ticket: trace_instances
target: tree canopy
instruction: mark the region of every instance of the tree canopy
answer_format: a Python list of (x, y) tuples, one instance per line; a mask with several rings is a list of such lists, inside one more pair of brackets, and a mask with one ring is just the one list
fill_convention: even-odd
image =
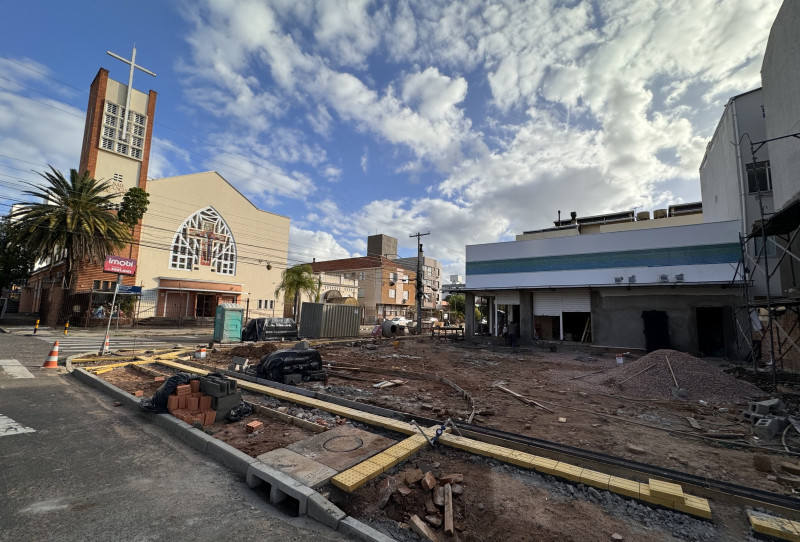
[(41, 199), (42, 203), (26, 203), (21, 205), (10, 214), (10, 229), (16, 245), (27, 245), (39, 259), (45, 260), (51, 257), (55, 262), (63, 256), (66, 262), (66, 276), (71, 292), (75, 289), (75, 275), (80, 261), (100, 262), (108, 255), (124, 247), (132, 239), (128, 227), (120, 221), (112, 210), (114, 194), (110, 190), (110, 183), (96, 180), (89, 175), (88, 171), (81, 174), (72, 168), (68, 180), (61, 172), (50, 166), (50, 171), (40, 174), (48, 184), (41, 186), (30, 184), (32, 188), (23, 194)]
[(293, 298), (293, 313), (296, 319), (299, 312), (298, 302), (301, 293), (306, 293), (313, 296), (317, 293), (318, 283), (314, 276), (312, 267), (308, 264), (302, 264), (285, 269), (281, 275), (281, 281), (274, 292), (277, 298), (283, 290), (286, 299)]
[(6, 288), (8, 288), (15, 284), (22, 284), (27, 280), (31, 273), (36, 260), (36, 254), (26, 243), (17, 243), (10, 229), (9, 219), (4, 219), (0, 221), (0, 293)]

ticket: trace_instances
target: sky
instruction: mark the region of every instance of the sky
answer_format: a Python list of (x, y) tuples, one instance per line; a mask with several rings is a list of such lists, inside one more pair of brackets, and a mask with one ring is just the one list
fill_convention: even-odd
[(141, 0), (137, 2), (29, 0), (5, 3), (0, 51), (0, 214), (4, 214), (49, 164), (65, 172), (78, 166), (89, 85), (101, 66), (109, 70), (111, 79), (127, 82), (129, 66), (105, 54), (109, 50), (128, 59), (135, 43), (137, 63), (158, 75), (134, 74), (134, 89), (158, 91), (149, 174), (152, 179), (215, 169), (260, 208), (291, 218), (289, 264), (365, 255), (367, 236), (380, 233), (398, 238), (400, 257), (417, 255), (415, 233), (422, 232), (425, 254), (442, 262), (445, 276), (464, 273), (466, 245), (513, 240), (520, 232), (552, 226), (560, 210), (564, 216), (660, 208), (700, 200), (699, 165), (728, 98), (760, 86), (760, 68), (770, 28), (781, 0), (530, 0), (526, 1), (338, 0)]

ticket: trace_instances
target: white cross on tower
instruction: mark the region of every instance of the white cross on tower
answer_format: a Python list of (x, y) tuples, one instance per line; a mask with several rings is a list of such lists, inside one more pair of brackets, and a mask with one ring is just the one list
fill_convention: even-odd
[(128, 126), (130, 114), (130, 104), (134, 71), (136, 68), (156, 78), (156, 74), (135, 63), (136, 55), (136, 49), (134, 43), (131, 59), (129, 60), (107, 50), (107, 54), (127, 64), (129, 64), (130, 68), (128, 85), (126, 93), (126, 101), (124, 119), (123, 135), (126, 141), (128, 137)]

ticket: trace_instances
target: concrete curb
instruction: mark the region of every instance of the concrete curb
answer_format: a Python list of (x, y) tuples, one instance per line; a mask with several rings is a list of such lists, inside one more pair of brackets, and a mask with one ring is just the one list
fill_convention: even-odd
[[(197, 451), (209, 456), (246, 479), (247, 485), (252, 489), (265, 483), (269, 485), (269, 499), (271, 504), (276, 505), (288, 499), (298, 502), (298, 515), (307, 516), (332, 529), (341, 531), (345, 535), (369, 542), (396, 542), (392, 538), (347, 515), (340, 509), (313, 489), (304, 485), (282, 472), (276, 470), (254, 458), (168, 414), (153, 414), (151, 421)], [(127, 406), (138, 410), (142, 398), (135, 397), (82, 368), (72, 367), (71, 360), (79, 355), (67, 357), (67, 368), (79, 381), (107, 394)]]

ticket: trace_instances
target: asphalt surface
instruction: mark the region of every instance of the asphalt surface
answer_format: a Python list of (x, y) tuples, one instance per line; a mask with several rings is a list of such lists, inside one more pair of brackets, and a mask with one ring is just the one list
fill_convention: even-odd
[(41, 369), (51, 345), (33, 337), (0, 333), (0, 498), (0, 541), (139, 541), (184, 540), (210, 541), (235, 540), (314, 540), (320, 542), (348, 539), (306, 518), (294, 518), (268, 504), (263, 496), (252, 490), (231, 471), (177, 442), (147, 420), (148, 414), (114, 406), (111, 398), (81, 384), (62, 369)]

